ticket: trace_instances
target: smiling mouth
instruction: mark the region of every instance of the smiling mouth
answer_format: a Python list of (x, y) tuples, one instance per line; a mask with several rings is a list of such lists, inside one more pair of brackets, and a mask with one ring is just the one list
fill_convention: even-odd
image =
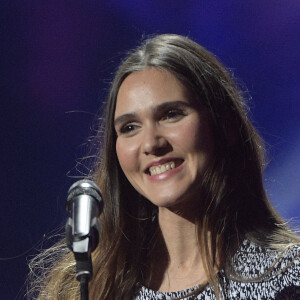
[(173, 169), (179, 166), (183, 161), (181, 160), (173, 160), (175, 161), (170, 161), (166, 163), (160, 165), (154, 166), (153, 166), (149, 168), (147, 173), (151, 176), (157, 175), (168, 171)]

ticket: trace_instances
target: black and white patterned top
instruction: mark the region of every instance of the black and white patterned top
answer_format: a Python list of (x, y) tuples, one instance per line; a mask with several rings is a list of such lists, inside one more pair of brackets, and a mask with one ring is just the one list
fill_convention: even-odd
[[(243, 281), (227, 277), (223, 270), (219, 271), (220, 287), (222, 295), (221, 296), (223, 300), (251, 299), (256, 300), (269, 299), (284, 300), (282, 299), (296, 300), (300, 300), (300, 246), (293, 246), (287, 249), (283, 254), (273, 250), (264, 249), (249, 241), (245, 240), (242, 245), (233, 258), (233, 265), (237, 275), (245, 279)], [(184, 290), (176, 292), (160, 292), (152, 290), (138, 284), (136, 300), (173, 300), (177, 299), (192, 300), (217, 299), (209, 284), (207, 284), (200, 292), (195, 295), (191, 296), (191, 292), (197, 289), (197, 286)]]

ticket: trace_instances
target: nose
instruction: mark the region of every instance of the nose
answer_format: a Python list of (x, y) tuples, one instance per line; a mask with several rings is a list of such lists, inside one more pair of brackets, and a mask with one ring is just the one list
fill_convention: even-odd
[(169, 145), (168, 141), (165, 135), (154, 125), (146, 128), (145, 129), (143, 133), (143, 137), (142, 148), (143, 153), (147, 155), (155, 155), (159, 156), (164, 154), (168, 151)]

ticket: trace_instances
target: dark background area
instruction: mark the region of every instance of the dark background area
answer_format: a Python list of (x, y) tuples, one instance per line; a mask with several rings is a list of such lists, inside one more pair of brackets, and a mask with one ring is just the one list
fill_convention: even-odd
[(128, 49), (134, 48), (145, 35), (162, 33), (175, 33), (187, 35), (214, 53), (224, 64), (230, 68), (252, 96), (251, 109), (251, 118), (266, 142), (270, 162), (265, 174), (265, 185), (274, 205), (285, 218), (295, 218), (299, 225), (300, 207), (300, 125), (299, 121), (300, 109), (300, 72), (299, 68), (300, 48), (300, 2), (291, 0), (217, 1), (172, 1), (168, 0), (138, 1), (79, 1), (79, 0), (33, 1), (0, 1), (0, 128), (1, 204), (0, 281), (1, 299), (23, 299), (25, 278), (28, 272), (27, 259), (36, 254), (38, 249), (49, 244), (44, 236), (48, 236), (65, 222), (65, 200), (68, 187), (76, 180), (70, 176), (81, 175), (75, 169), (76, 161), (86, 153), (88, 136), (96, 114), (107, 93), (108, 84), (116, 67)]

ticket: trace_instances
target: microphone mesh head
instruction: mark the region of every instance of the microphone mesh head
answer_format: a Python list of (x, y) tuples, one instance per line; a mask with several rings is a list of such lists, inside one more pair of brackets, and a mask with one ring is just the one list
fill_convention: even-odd
[(101, 192), (99, 188), (93, 181), (85, 179), (76, 182), (71, 186), (68, 192), (68, 194), (66, 204), (67, 212), (69, 209), (70, 205), (75, 197), (82, 195), (88, 195), (94, 198), (97, 202), (98, 203), (100, 212), (102, 211), (103, 206), (103, 202)]

